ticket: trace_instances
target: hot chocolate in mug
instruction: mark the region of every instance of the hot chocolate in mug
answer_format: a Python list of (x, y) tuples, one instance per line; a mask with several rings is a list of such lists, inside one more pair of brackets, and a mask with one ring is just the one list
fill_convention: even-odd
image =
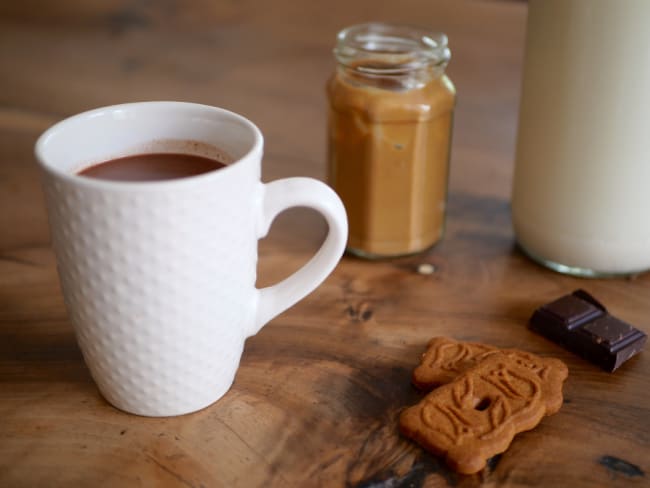
[[(103, 396), (118, 409), (145, 416), (168, 416), (184, 414), (204, 408), (222, 397), (233, 383), (246, 338), (257, 333), (264, 324), (311, 292), (329, 275), (341, 258), (347, 239), (346, 211), (337, 195), (325, 184), (309, 178), (288, 178), (264, 184), (260, 181), (263, 138), (258, 128), (245, 118), (220, 108), (180, 102), (144, 102), (100, 108), (71, 117), (51, 127), (37, 140), (36, 153), (42, 173), (52, 237), (64, 298), (83, 356)], [(256, 289), (257, 241), (266, 234), (276, 214), (296, 205), (313, 208), (325, 217), (330, 231), (316, 255), (294, 274), (274, 286)], [(161, 181), (123, 182), (89, 178), (78, 174), (82, 169), (104, 161), (143, 153), (185, 153), (216, 159), (226, 163), (224, 168), (189, 177)]]

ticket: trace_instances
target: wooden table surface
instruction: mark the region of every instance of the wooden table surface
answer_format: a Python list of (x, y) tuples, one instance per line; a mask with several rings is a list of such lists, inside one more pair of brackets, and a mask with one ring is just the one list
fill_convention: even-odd
[[(532, 263), (515, 250), (508, 203), (511, 180), (527, 5), (521, 2), (404, 0), (389, 2), (331, 0), (327, 2), (268, 1), (102, 0), (21, 1), (0, 3), (0, 487), (98, 486), (301, 487), (539, 486), (543, 487), (648, 486), (650, 482), (650, 350), (610, 375), (527, 330), (526, 321), (536, 306), (582, 286), (604, 302), (614, 314), (650, 333), (650, 274), (632, 279), (582, 280), (556, 274)], [(321, 287), (248, 340), (235, 383), (225, 398), (199, 413), (176, 418), (152, 419), (126, 415), (107, 404), (98, 392), (83, 361), (62, 301), (32, 147), (39, 133), (55, 121), (82, 110), (120, 102), (159, 99), (192, 101), (221, 106), (243, 114), (257, 123), (266, 136), (264, 180), (297, 175), (325, 177), (325, 81), (334, 67), (331, 52), (336, 32), (346, 25), (372, 19), (430, 25), (448, 34), (453, 56), (448, 72), (458, 89), (447, 232), (443, 242), (427, 253), (406, 259), (369, 262), (347, 256)], [(563, 359), (570, 368), (563, 409), (531, 431), (518, 435), (507, 452), (492, 459), (486, 469), (475, 476), (459, 476), (396, 432), (399, 410), (421, 398), (408, 381), (428, 338), (439, 335), (522, 349)], [(260, 243), (259, 285), (271, 284), (302, 265), (314, 251), (325, 233), (325, 223), (311, 211), (292, 210), (279, 218), (268, 238)], [(421, 263), (434, 264), (435, 274), (417, 274)]]

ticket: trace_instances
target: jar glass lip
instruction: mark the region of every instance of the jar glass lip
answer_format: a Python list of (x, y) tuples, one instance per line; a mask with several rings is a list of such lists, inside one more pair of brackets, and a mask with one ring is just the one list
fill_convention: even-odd
[(337, 43), (334, 53), (339, 63), (370, 74), (398, 74), (426, 67), (445, 67), (449, 61), (451, 56), (446, 35), (423, 27), (410, 25), (373, 22), (362, 24), (353, 25), (342, 30), (337, 34)]

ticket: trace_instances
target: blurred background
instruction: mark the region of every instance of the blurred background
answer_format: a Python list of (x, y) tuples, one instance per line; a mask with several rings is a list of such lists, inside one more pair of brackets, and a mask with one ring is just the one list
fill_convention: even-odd
[[(324, 2), (225, 0), (25, 0), (0, 2), (0, 184), (0, 243), (5, 249), (45, 243), (48, 239), (46, 221), (32, 149), (40, 132), (59, 119), (95, 107), (123, 102), (149, 100), (180, 100), (215, 105), (241, 113), (257, 124), (265, 135), (264, 180), (301, 174), (323, 179), (325, 175), (326, 102), (324, 85), (335, 67), (332, 52), (337, 31), (351, 24), (375, 20), (422, 25), (447, 33), (453, 57), (447, 71), (457, 88), (458, 96), (451, 162), (451, 195), (468, 192), (506, 200), (510, 190), (526, 12), (525, 2), (465, 0), (402, 0), (398, 2), (360, 2), (339, 0)], [(501, 29), (498, 19), (507, 19), (508, 29)], [(473, 178), (461, 178), (464, 172), (473, 172)]]

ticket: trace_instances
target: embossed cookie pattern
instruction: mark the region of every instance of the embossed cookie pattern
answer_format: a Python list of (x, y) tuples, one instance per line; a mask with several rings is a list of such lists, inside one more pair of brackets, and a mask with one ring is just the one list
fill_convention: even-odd
[(422, 356), (421, 363), (415, 368), (412, 378), (413, 384), (420, 389), (427, 391), (437, 386), (448, 383), (454, 380), (462, 373), (476, 366), (489, 357), (496, 354), (504, 354), (519, 364), (530, 369), (542, 379), (542, 388), (545, 393), (548, 414), (555, 413), (562, 406), (562, 385), (568, 374), (568, 369), (562, 361), (552, 358), (544, 358), (528, 352), (515, 349), (499, 349), (495, 347), (483, 344), (457, 341), (443, 337), (436, 337), (429, 342), (426, 352)]
[(461, 373), (475, 366), (487, 356), (497, 351), (496, 347), (482, 344), (456, 341), (443, 337), (435, 337), (429, 341), (426, 351), (422, 356), (420, 365), (414, 370), (412, 379), (415, 386), (423, 390), (429, 390), (435, 387), (453, 381)]
[(544, 416), (557, 410), (561, 404), (561, 393), (562, 383), (566, 377), (566, 367), (559, 361), (542, 358), (532, 355), (494, 351), (490, 351), (479, 363), (453, 381), (430, 392), (420, 403), (403, 411), (400, 417), (400, 430), (406, 436), (413, 439), (431, 452), (445, 457), (449, 466), (461, 473), (472, 474), (483, 468), (488, 458), (506, 450), (516, 433), (534, 428)]

